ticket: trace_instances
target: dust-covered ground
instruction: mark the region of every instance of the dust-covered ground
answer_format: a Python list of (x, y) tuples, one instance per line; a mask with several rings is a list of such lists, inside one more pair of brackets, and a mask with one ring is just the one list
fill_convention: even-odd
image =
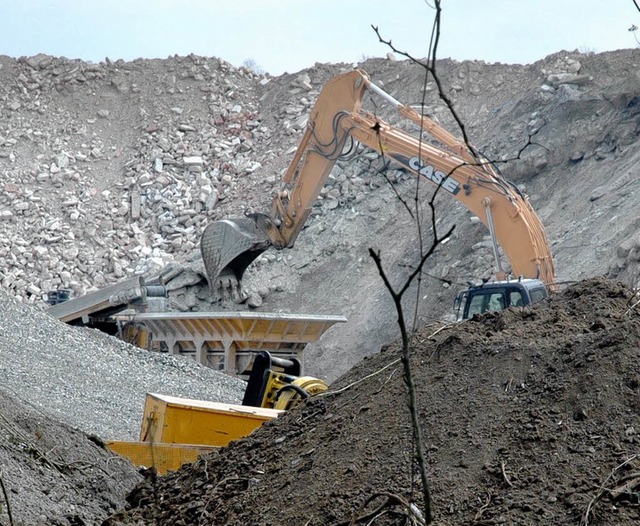
[[(417, 406), (426, 452), (426, 466), (435, 524), (476, 524), (633, 525), (640, 520), (639, 402), (640, 398), (640, 316), (638, 295), (617, 282), (595, 279), (583, 281), (539, 305), (484, 315), (454, 326), (425, 326), (414, 335), (411, 361), (416, 388)], [(108, 526), (141, 524), (168, 525), (224, 524), (229, 525), (281, 525), (414, 524), (408, 502), (424, 510), (398, 345), (393, 345), (357, 365), (332, 386), (332, 393), (267, 424), (249, 437), (151, 484), (143, 483), (127, 497), (129, 507), (107, 521)]]

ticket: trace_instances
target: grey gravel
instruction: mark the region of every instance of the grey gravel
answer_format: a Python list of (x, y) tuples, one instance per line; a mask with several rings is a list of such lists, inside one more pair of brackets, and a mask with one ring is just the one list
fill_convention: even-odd
[(58, 420), (102, 439), (138, 440), (146, 393), (155, 393), (220, 402), (240, 403), (245, 385), (243, 381), (200, 365), (190, 358), (142, 350), (98, 331), (66, 325), (37, 308), (25, 305), (5, 293), (0, 292), (0, 386), (11, 393), (22, 402), (38, 409)]

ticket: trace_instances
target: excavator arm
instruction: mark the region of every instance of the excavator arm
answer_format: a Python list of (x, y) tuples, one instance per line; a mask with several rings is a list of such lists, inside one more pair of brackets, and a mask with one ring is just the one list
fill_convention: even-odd
[[(281, 249), (293, 246), (311, 211), (312, 207), (337, 160), (342, 156), (348, 141), (356, 141), (438, 187), (438, 191), (446, 193), (457, 199), (484, 222), (493, 238), (498, 279), (505, 277), (498, 253), (498, 243), (511, 263), (513, 275), (540, 279), (553, 288), (554, 270), (550, 248), (541, 222), (525, 195), (498, 173), (488, 161), (429, 118), (402, 104), (371, 82), (367, 74), (359, 69), (333, 78), (323, 88), (311, 113), (308, 125), (292, 161), (284, 176), (282, 186), (275, 196), (269, 214), (254, 214), (245, 218), (217, 221), (207, 225), (201, 241), (201, 249), (210, 284), (215, 288), (238, 288), (244, 272), (253, 259), (271, 246)], [(367, 91), (382, 97), (439, 143), (443, 148), (407, 133), (361, 110), (361, 102)]]

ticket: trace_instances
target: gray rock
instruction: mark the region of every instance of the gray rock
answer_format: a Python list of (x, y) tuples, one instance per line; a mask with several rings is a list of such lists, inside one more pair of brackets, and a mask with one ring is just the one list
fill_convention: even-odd
[(188, 166), (201, 166), (205, 163), (204, 162), (203, 158), (200, 156), (184, 156), (183, 159), (184, 164)]
[(257, 308), (261, 307), (263, 303), (263, 299), (261, 295), (257, 292), (253, 293), (248, 297), (246, 301), (247, 305), (251, 308)]

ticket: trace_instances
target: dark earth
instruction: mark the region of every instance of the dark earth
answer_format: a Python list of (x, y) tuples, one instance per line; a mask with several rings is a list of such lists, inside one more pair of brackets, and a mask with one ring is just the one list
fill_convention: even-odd
[(127, 492), (141, 478), (129, 461), (114, 454), (105, 448), (100, 438), (83, 433), (51, 418), (37, 409), (26, 406), (5, 390), (0, 388), (0, 485), (2, 493), (0, 500), (0, 525), (76, 526), (96, 524), (100, 522), (99, 518), (114, 512), (120, 507)]
[[(640, 522), (640, 396), (640, 297), (625, 285), (604, 279), (589, 279), (572, 286), (539, 305), (478, 316), (463, 324), (425, 326), (413, 336), (412, 360), (435, 524), (518, 525), (634, 525)], [(103, 525), (287, 525), (418, 524), (408, 502), (422, 508), (421, 484), (417, 472), (399, 345), (395, 343), (361, 362), (332, 386), (332, 392), (262, 427), (251, 436), (160, 479), (149, 478), (129, 494), (127, 508), (105, 521)]]

